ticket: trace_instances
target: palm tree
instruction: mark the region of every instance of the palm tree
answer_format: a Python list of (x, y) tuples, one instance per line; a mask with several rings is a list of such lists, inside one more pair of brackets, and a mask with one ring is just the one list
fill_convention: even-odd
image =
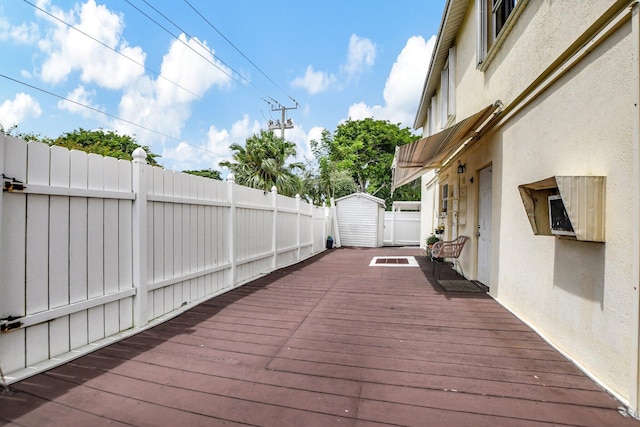
[(287, 159), (297, 154), (295, 144), (277, 136), (271, 131), (262, 130), (259, 134), (254, 135), (247, 139), (244, 147), (236, 143), (232, 144), (230, 148), (233, 152), (232, 161), (219, 162), (221, 166), (228, 167), (234, 175), (236, 183), (254, 188), (270, 191), (273, 186), (277, 188), (279, 193), (288, 196), (294, 196), (300, 189), (300, 179), (295, 172), (305, 170), (302, 162), (293, 162), (287, 163)]

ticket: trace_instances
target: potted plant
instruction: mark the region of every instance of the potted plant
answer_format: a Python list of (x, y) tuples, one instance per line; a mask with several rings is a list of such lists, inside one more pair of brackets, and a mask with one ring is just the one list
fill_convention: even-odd
[(440, 238), (434, 234), (432, 234), (427, 238), (426, 243), (427, 247), (426, 251), (426, 255), (429, 256), (431, 255), (431, 249), (434, 243), (440, 241)]

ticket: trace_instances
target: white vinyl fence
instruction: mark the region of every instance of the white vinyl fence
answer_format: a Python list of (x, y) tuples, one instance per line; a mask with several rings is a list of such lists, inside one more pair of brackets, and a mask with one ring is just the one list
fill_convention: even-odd
[(386, 211), (384, 219), (384, 246), (391, 246), (400, 245), (413, 246), (420, 245), (420, 241), (421, 213), (410, 211)]
[(146, 164), (142, 150), (129, 162), (0, 135), (0, 164), (3, 188), (0, 198), (0, 366), (9, 384), (74, 358), (172, 317), (197, 304), (274, 270), (298, 262), (323, 250), (329, 222), (328, 210), (276, 194), (154, 167)]

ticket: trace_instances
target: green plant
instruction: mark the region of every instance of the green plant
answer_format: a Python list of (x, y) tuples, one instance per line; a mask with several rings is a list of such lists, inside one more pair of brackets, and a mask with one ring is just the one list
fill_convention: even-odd
[(426, 242), (427, 246), (430, 246), (439, 241), (440, 241), (439, 237), (438, 237), (434, 235), (430, 235), (427, 239)]

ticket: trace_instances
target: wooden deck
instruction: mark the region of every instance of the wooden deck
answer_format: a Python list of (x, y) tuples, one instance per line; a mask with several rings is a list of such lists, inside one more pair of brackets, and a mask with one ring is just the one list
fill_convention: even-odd
[(373, 256), (420, 255), (420, 249), (385, 248), (381, 249), (334, 249), (288, 269), (281, 270), (203, 304), (166, 323), (12, 386), (13, 396), (0, 395), (0, 425), (21, 426), (237, 426), (529, 426), (552, 425), (607, 426), (640, 426), (640, 422), (618, 414), (619, 404), (509, 312), (483, 293), (444, 292), (431, 277), (431, 267), (423, 257), (419, 267), (368, 266)]

